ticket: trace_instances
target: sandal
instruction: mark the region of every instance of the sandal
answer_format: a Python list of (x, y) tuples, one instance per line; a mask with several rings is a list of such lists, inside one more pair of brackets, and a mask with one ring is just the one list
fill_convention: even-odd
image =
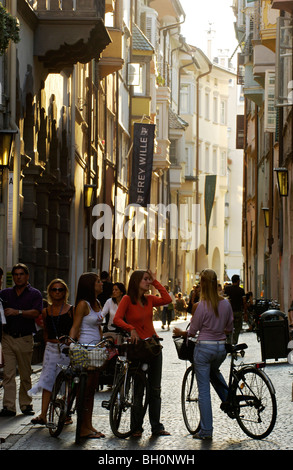
[(32, 424), (35, 425), (46, 425), (46, 422), (40, 417), (35, 417), (37, 418), (33, 418), (31, 421)]
[(142, 437), (142, 431), (136, 431), (134, 432), (133, 432), (131, 436), (135, 438), (139, 438)]
[(171, 435), (168, 431), (164, 430), (159, 430), (161, 431), (153, 432), (152, 435), (155, 436), (169, 436)]
[(80, 437), (84, 439), (96, 439), (105, 438), (105, 435), (103, 433), (99, 432), (92, 432), (87, 435), (81, 436)]

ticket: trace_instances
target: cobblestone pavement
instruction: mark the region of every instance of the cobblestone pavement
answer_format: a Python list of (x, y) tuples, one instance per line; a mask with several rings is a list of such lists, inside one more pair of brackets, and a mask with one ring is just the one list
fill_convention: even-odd
[[(52, 438), (45, 427), (31, 426), (30, 421), (31, 417), (20, 414), (13, 418), (1, 418), (0, 425), (0, 437), (5, 437), (5, 442), (0, 448), (4, 450), (91, 450), (100, 451), (98, 455), (107, 455), (115, 451), (115, 455), (129, 451), (153, 452), (180, 451), (180, 455), (193, 453), (199, 450), (233, 451), (278, 450), (293, 450), (293, 428), (292, 424), (293, 416), (292, 388), (293, 384), (293, 365), (288, 363), (286, 358), (280, 359), (276, 362), (269, 360), (265, 370), (275, 385), (278, 409), (277, 421), (273, 431), (266, 439), (259, 441), (247, 437), (239, 427), (236, 421), (231, 419), (221, 411), (218, 397), (212, 389), (212, 394), (214, 425), (213, 441), (197, 441), (187, 432), (182, 418), (180, 397), (182, 380), (186, 367), (185, 362), (178, 359), (172, 337), (172, 331), (162, 330), (159, 322), (155, 322), (158, 334), (163, 338), (163, 351), (164, 359), (162, 389), (162, 406), (161, 419), (166, 429), (171, 432), (171, 436), (153, 438), (151, 434), (147, 416), (145, 420), (143, 437), (139, 440), (131, 438), (127, 439), (118, 439), (112, 434), (109, 424), (109, 412), (101, 406), (101, 401), (109, 399), (110, 393), (107, 387), (96, 394), (94, 417), (94, 425), (106, 435), (106, 439), (92, 440), (87, 440), (77, 446), (74, 442), (75, 424), (66, 427), (58, 438)], [(240, 335), (239, 342), (246, 342), (248, 346), (243, 362), (254, 362), (261, 361), (261, 347), (254, 332), (244, 332)], [(41, 406), (41, 396), (36, 396), (33, 401), (34, 408), (37, 414)], [(228, 377), (230, 359), (227, 358), (221, 369), (224, 375)], [(185, 329), (187, 322), (177, 320), (175, 325)], [(33, 383), (37, 380), (39, 373), (35, 372), (33, 376)], [(0, 388), (0, 399), (2, 404), (2, 393)]]

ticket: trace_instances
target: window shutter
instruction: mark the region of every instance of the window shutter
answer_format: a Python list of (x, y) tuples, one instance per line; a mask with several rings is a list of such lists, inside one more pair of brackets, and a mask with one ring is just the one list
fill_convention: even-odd
[(275, 132), (276, 128), (276, 119), (275, 96), (275, 71), (265, 71), (265, 91), (264, 114), (264, 132)]

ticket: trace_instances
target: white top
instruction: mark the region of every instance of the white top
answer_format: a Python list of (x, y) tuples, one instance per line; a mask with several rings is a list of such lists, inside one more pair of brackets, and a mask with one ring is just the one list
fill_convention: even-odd
[(107, 325), (109, 331), (115, 331), (115, 327), (112, 326), (114, 317), (116, 312), (118, 308), (118, 304), (114, 302), (112, 298), (109, 298), (105, 303), (102, 312), (102, 316), (104, 319), (106, 315), (109, 314), (109, 319)]
[(91, 343), (95, 344), (101, 340), (100, 327), (102, 322), (101, 311), (97, 312), (93, 310), (88, 301), (86, 301), (90, 309), (88, 314), (84, 316), (81, 324), (80, 331), (79, 342), (83, 344), (87, 344)]

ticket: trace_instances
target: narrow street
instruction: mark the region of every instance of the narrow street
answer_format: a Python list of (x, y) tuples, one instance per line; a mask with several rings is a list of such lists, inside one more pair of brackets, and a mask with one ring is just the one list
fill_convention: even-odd
[[(172, 337), (172, 330), (161, 330), (160, 322), (156, 322), (156, 329), (164, 339), (163, 344), (164, 361), (162, 391), (162, 420), (167, 430), (171, 432), (171, 436), (155, 438), (151, 437), (150, 428), (146, 417), (143, 436), (140, 440), (130, 439), (121, 440), (113, 436), (109, 424), (109, 412), (101, 407), (101, 401), (109, 398), (110, 393), (107, 388), (96, 394), (94, 425), (106, 435), (105, 439), (83, 441), (78, 447), (74, 442), (75, 428), (74, 424), (66, 427), (58, 438), (52, 438), (46, 428), (30, 425), (30, 417), (19, 414), (14, 418), (2, 418), (0, 423), (1, 429), (1, 436), (7, 439), (0, 449), (17, 451), (32, 450), (59, 451), (64, 450), (83, 450), (100, 451), (91, 455), (95, 460), (128, 455), (140, 450), (138, 459), (144, 458), (147, 464), (148, 455), (158, 456), (152, 463), (165, 463), (157, 461), (160, 455), (165, 459), (167, 454), (178, 451), (178, 455), (199, 456), (196, 452), (200, 450), (233, 451), (250, 451), (291, 450), (293, 439), (292, 414), (293, 408), (292, 396), (293, 374), (293, 365), (288, 363), (284, 357), (277, 362), (269, 360), (265, 370), (274, 384), (276, 391), (278, 410), (277, 422), (273, 431), (266, 439), (259, 441), (248, 438), (240, 429), (236, 421), (232, 420), (220, 410), (218, 398), (212, 390), (214, 422), (214, 435), (212, 441), (196, 441), (188, 434), (182, 418), (180, 396), (182, 378), (186, 367), (185, 362), (178, 359)], [(245, 342), (249, 345), (243, 361), (247, 362), (261, 361), (261, 350), (255, 333), (243, 331), (238, 342)], [(41, 396), (34, 398), (34, 408), (37, 414), (41, 406)], [(221, 368), (226, 378), (228, 374), (229, 361), (229, 356)], [(176, 326), (185, 327), (188, 323), (177, 319)], [(34, 373), (33, 381), (37, 381), (38, 373)], [(185, 464), (197, 463), (193, 458)], [(0, 400), (3, 394), (0, 390)], [(105, 461), (97, 463), (111, 463)]]

